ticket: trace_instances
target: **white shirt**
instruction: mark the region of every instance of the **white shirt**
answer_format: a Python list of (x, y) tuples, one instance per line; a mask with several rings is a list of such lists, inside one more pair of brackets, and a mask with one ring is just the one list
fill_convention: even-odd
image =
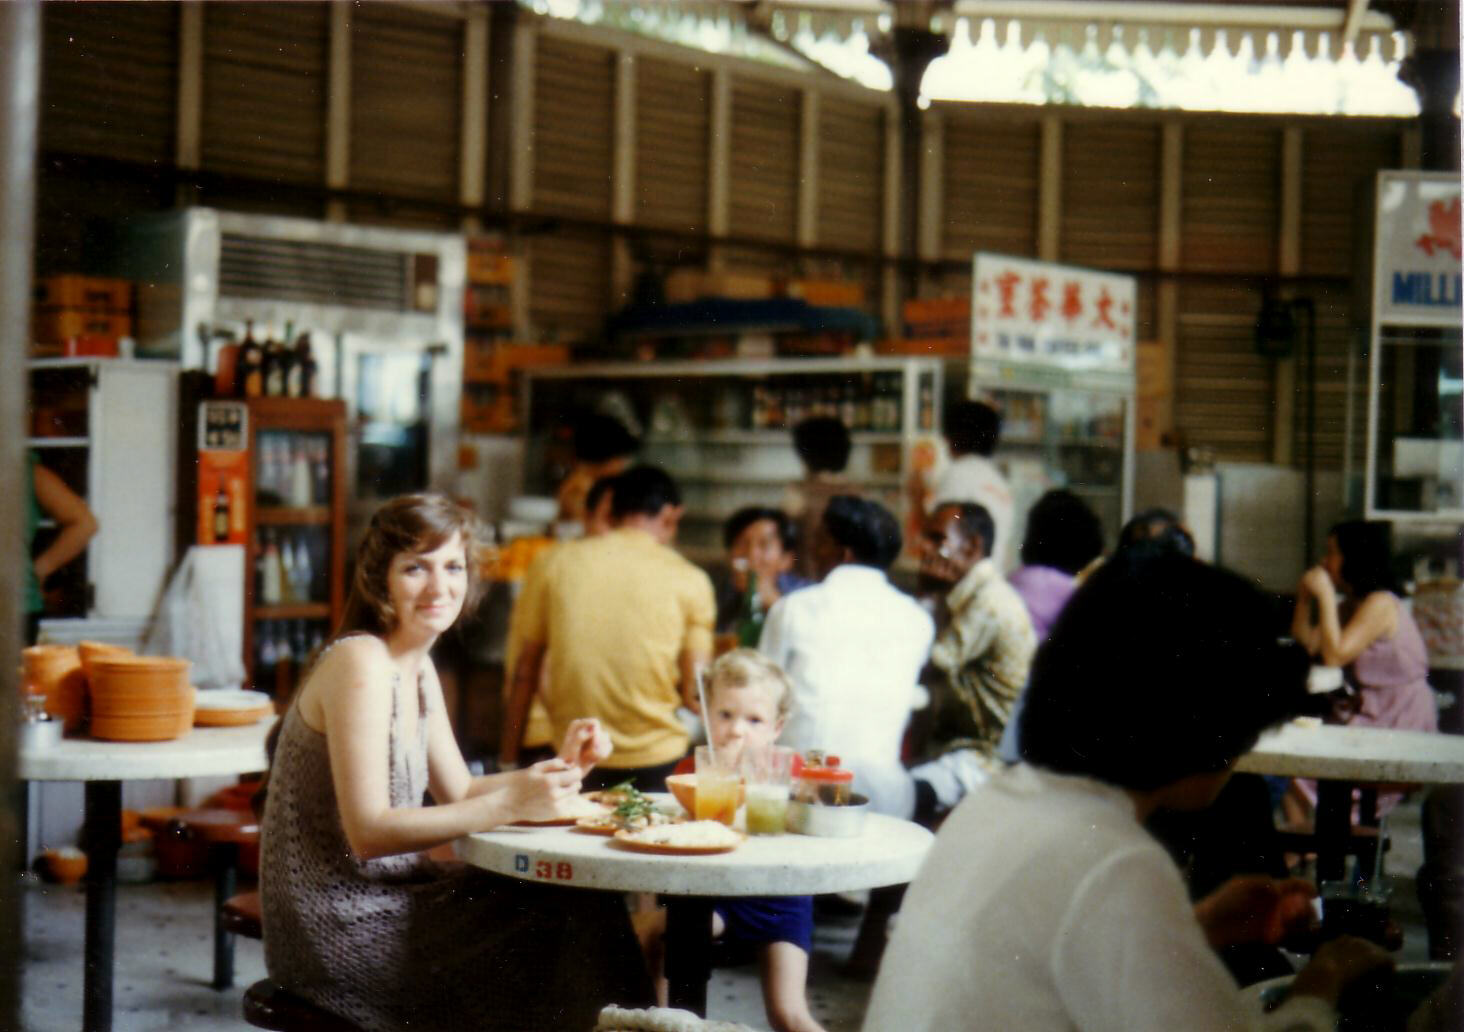
[(769, 612), (758, 649), (786, 670), (794, 684), (792, 709), (779, 741), (798, 750), (819, 749), (838, 755), (843, 765), (855, 772), (855, 790), (870, 797), (874, 809), (906, 818), (913, 810), (913, 785), (899, 758), (903, 734), (911, 710), (921, 696), (916, 686), (935, 634), (932, 619), (914, 600), (890, 585), (883, 571), (867, 566), (844, 563), (829, 573), (821, 583), (782, 597)]
[(952, 1032), (963, 1029), (1020, 1029), (1024, 1032), (1240, 1032), (1244, 1030), (1331, 1030), (1336, 1013), (1318, 997), (1298, 997), (1264, 1018), (1244, 1000), (1198, 925), (1177, 867), (1137, 821), (1133, 803), (1122, 790), (1085, 778), (1061, 776), (1020, 764), (973, 792), (952, 812), (906, 896), (864, 1020), (866, 1032)]
[(928, 499), (928, 508), (944, 502), (974, 502), (984, 507), (992, 517), (995, 533), (991, 554), (1004, 573), (1012, 567), (1015, 544), (1013, 538), (1014, 499), (1009, 486), (997, 466), (988, 459), (971, 453), (955, 459), (933, 478)]

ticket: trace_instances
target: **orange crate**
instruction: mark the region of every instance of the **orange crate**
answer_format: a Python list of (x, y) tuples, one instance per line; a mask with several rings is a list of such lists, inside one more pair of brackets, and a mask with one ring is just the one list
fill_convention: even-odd
[(969, 355), (970, 349), (969, 336), (959, 336), (891, 338), (878, 341), (876, 345), (877, 352), (882, 354), (923, 357), (960, 357)]
[(118, 338), (131, 335), (132, 321), (130, 315), (73, 308), (35, 308), (32, 315), (32, 341), (41, 345), (59, 345), (71, 338), (84, 336), (110, 338)]
[(498, 252), (470, 250), (467, 259), (467, 279), (470, 284), (496, 286), (504, 286), (512, 283), (514, 278), (514, 260), (511, 256)]
[(34, 301), (37, 306), (52, 308), (70, 308), (124, 313), (131, 311), (133, 286), (129, 280), (66, 274), (41, 279), (35, 284)]
[(971, 312), (970, 298), (946, 297), (944, 298), (924, 298), (907, 300), (903, 307), (903, 318), (907, 324), (933, 323), (969, 323)]
[(858, 308), (864, 306), (866, 299), (865, 287), (859, 283), (837, 280), (795, 279), (787, 284), (786, 292), (789, 297), (804, 299), (811, 306), (843, 307)]

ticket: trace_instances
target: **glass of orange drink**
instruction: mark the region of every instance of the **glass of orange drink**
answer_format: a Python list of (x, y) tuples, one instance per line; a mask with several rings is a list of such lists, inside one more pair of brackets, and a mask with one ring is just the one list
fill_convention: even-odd
[(716, 820), (728, 826), (733, 824), (738, 806), (740, 790), (740, 776), (736, 764), (729, 763), (725, 754), (715, 754), (709, 746), (697, 746), (695, 752), (696, 785), (694, 804), (694, 817), (698, 820)]

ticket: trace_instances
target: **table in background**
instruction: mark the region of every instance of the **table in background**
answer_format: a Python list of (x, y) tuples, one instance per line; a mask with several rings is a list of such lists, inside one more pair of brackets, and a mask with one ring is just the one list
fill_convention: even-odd
[(667, 896), (666, 968), (671, 1004), (705, 1015), (710, 962), (711, 911), (714, 899), (743, 896), (797, 896), (849, 891), (906, 883), (914, 877), (934, 839), (929, 831), (910, 822), (870, 813), (861, 836), (853, 838), (820, 838), (800, 835), (752, 836), (733, 852), (694, 856), (671, 856), (637, 852), (613, 843), (612, 839), (567, 828), (503, 828), (458, 839), (455, 850), (463, 861), (509, 877), (605, 891), (658, 893)]
[(1303, 726), (1292, 722), (1263, 735), (1254, 748), (1238, 760), (1234, 768), (1241, 772), (1317, 779), (1318, 785), (1315, 825), (1318, 881), (1340, 880), (1344, 875), (1347, 840), (1350, 836), (1353, 789), (1366, 784), (1464, 784), (1464, 736), (1346, 725)]
[(84, 847), (87, 854), (83, 1026), (84, 1032), (106, 1032), (112, 1026), (116, 865), (121, 839), (121, 785), (122, 781), (235, 775), (265, 770), (267, 763), (264, 744), (273, 719), (235, 727), (195, 728), (182, 738), (164, 742), (132, 743), (70, 738), (40, 749), (20, 749), (18, 756), (17, 778), (29, 781), (85, 781)]

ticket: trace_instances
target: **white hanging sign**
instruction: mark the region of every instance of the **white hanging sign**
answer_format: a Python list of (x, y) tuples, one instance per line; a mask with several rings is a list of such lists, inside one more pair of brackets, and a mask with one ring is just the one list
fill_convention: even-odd
[(1461, 185), (1458, 175), (1404, 171), (1380, 171), (1377, 189), (1375, 293), (1376, 320), (1384, 324), (1459, 326), (1464, 322), (1464, 299), (1461, 295)]
[(1136, 282), (1133, 277), (1052, 263), (979, 252), (974, 257), (971, 340), (973, 357), (1085, 370), (1132, 371), (1135, 356)]

